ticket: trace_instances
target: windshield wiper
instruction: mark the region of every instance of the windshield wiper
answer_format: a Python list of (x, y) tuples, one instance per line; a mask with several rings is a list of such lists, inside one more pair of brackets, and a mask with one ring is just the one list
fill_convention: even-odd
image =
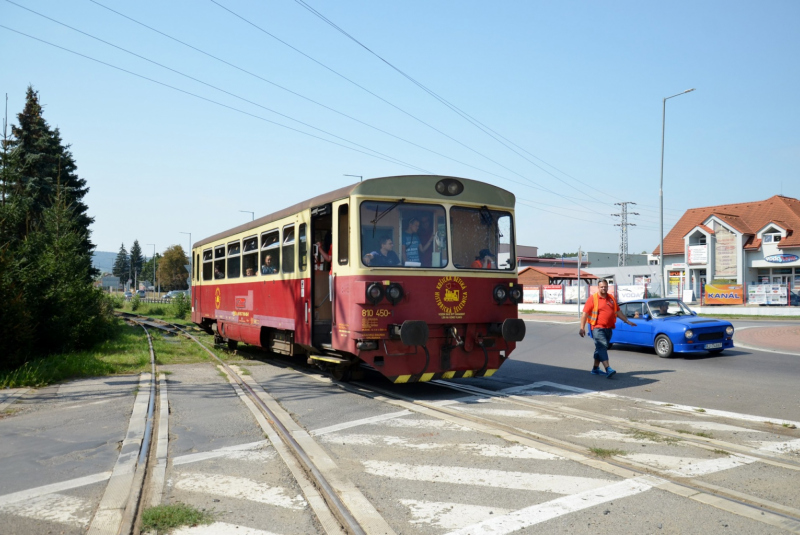
[[(488, 207), (485, 205), (480, 208), (479, 212), (482, 221), (486, 226), (490, 226), (495, 225), (496, 222), (493, 215)], [(500, 238), (504, 237), (498, 226), (497, 229), (499, 239)]]
[(373, 239), (374, 237), (377, 224), (380, 220), (399, 205), (405, 202), (405, 197), (395, 202), (385, 210), (378, 215), (378, 208), (380, 203), (376, 203), (375, 218), (371, 221), (370, 221), (373, 225)]

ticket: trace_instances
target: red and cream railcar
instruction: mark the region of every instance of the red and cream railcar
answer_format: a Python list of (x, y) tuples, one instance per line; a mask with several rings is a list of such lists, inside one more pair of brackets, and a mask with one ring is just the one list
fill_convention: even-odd
[(514, 194), (475, 180), (437, 176), (400, 176), (371, 179), (320, 196), (197, 242), (193, 247), (192, 320), (233, 348), (239, 341), (289, 355), (304, 355), (341, 377), (365, 363), (396, 383), (448, 378), (491, 376), (525, 336), (525, 323), (517, 317), (517, 305), (522, 299), (522, 287), (518, 285), (514, 233)]

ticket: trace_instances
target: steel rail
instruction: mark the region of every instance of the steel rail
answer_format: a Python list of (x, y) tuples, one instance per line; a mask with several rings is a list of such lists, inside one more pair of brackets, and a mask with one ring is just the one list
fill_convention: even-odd
[[(333, 488), (299, 443), (294, 438), (289, 431), (256, 393), (237, 373), (196, 337), (186, 331), (184, 326), (147, 318), (150, 323), (164, 323), (163, 330), (177, 330), (181, 334), (198, 344), (202, 349), (218, 362), (246, 393), (264, 415), (290, 450), (300, 462), (317, 486), (330, 509), (348, 531), (354, 535), (367, 535), (365, 531), (342, 501)], [(145, 317), (122, 313), (129, 318), (134, 317), (141, 318)]]

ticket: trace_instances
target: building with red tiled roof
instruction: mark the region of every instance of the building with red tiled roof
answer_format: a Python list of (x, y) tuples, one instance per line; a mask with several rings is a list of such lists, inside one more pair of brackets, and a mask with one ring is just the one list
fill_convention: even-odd
[[(688, 209), (664, 238), (664, 272), (669, 282), (668, 293), (675, 295), (683, 288), (692, 289), (698, 296), (704, 284), (723, 279), (733, 284), (783, 284), (796, 289), (800, 288), (800, 206), (800, 200), (778, 195), (762, 201)], [(660, 254), (658, 246), (652, 254)]]

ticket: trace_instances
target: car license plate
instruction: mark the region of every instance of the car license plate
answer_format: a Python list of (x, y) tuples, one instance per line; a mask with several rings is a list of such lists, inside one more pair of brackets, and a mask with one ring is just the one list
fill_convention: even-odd
[(720, 343), (714, 343), (712, 344), (707, 344), (705, 345), (705, 349), (711, 349), (722, 348), (724, 344)]

